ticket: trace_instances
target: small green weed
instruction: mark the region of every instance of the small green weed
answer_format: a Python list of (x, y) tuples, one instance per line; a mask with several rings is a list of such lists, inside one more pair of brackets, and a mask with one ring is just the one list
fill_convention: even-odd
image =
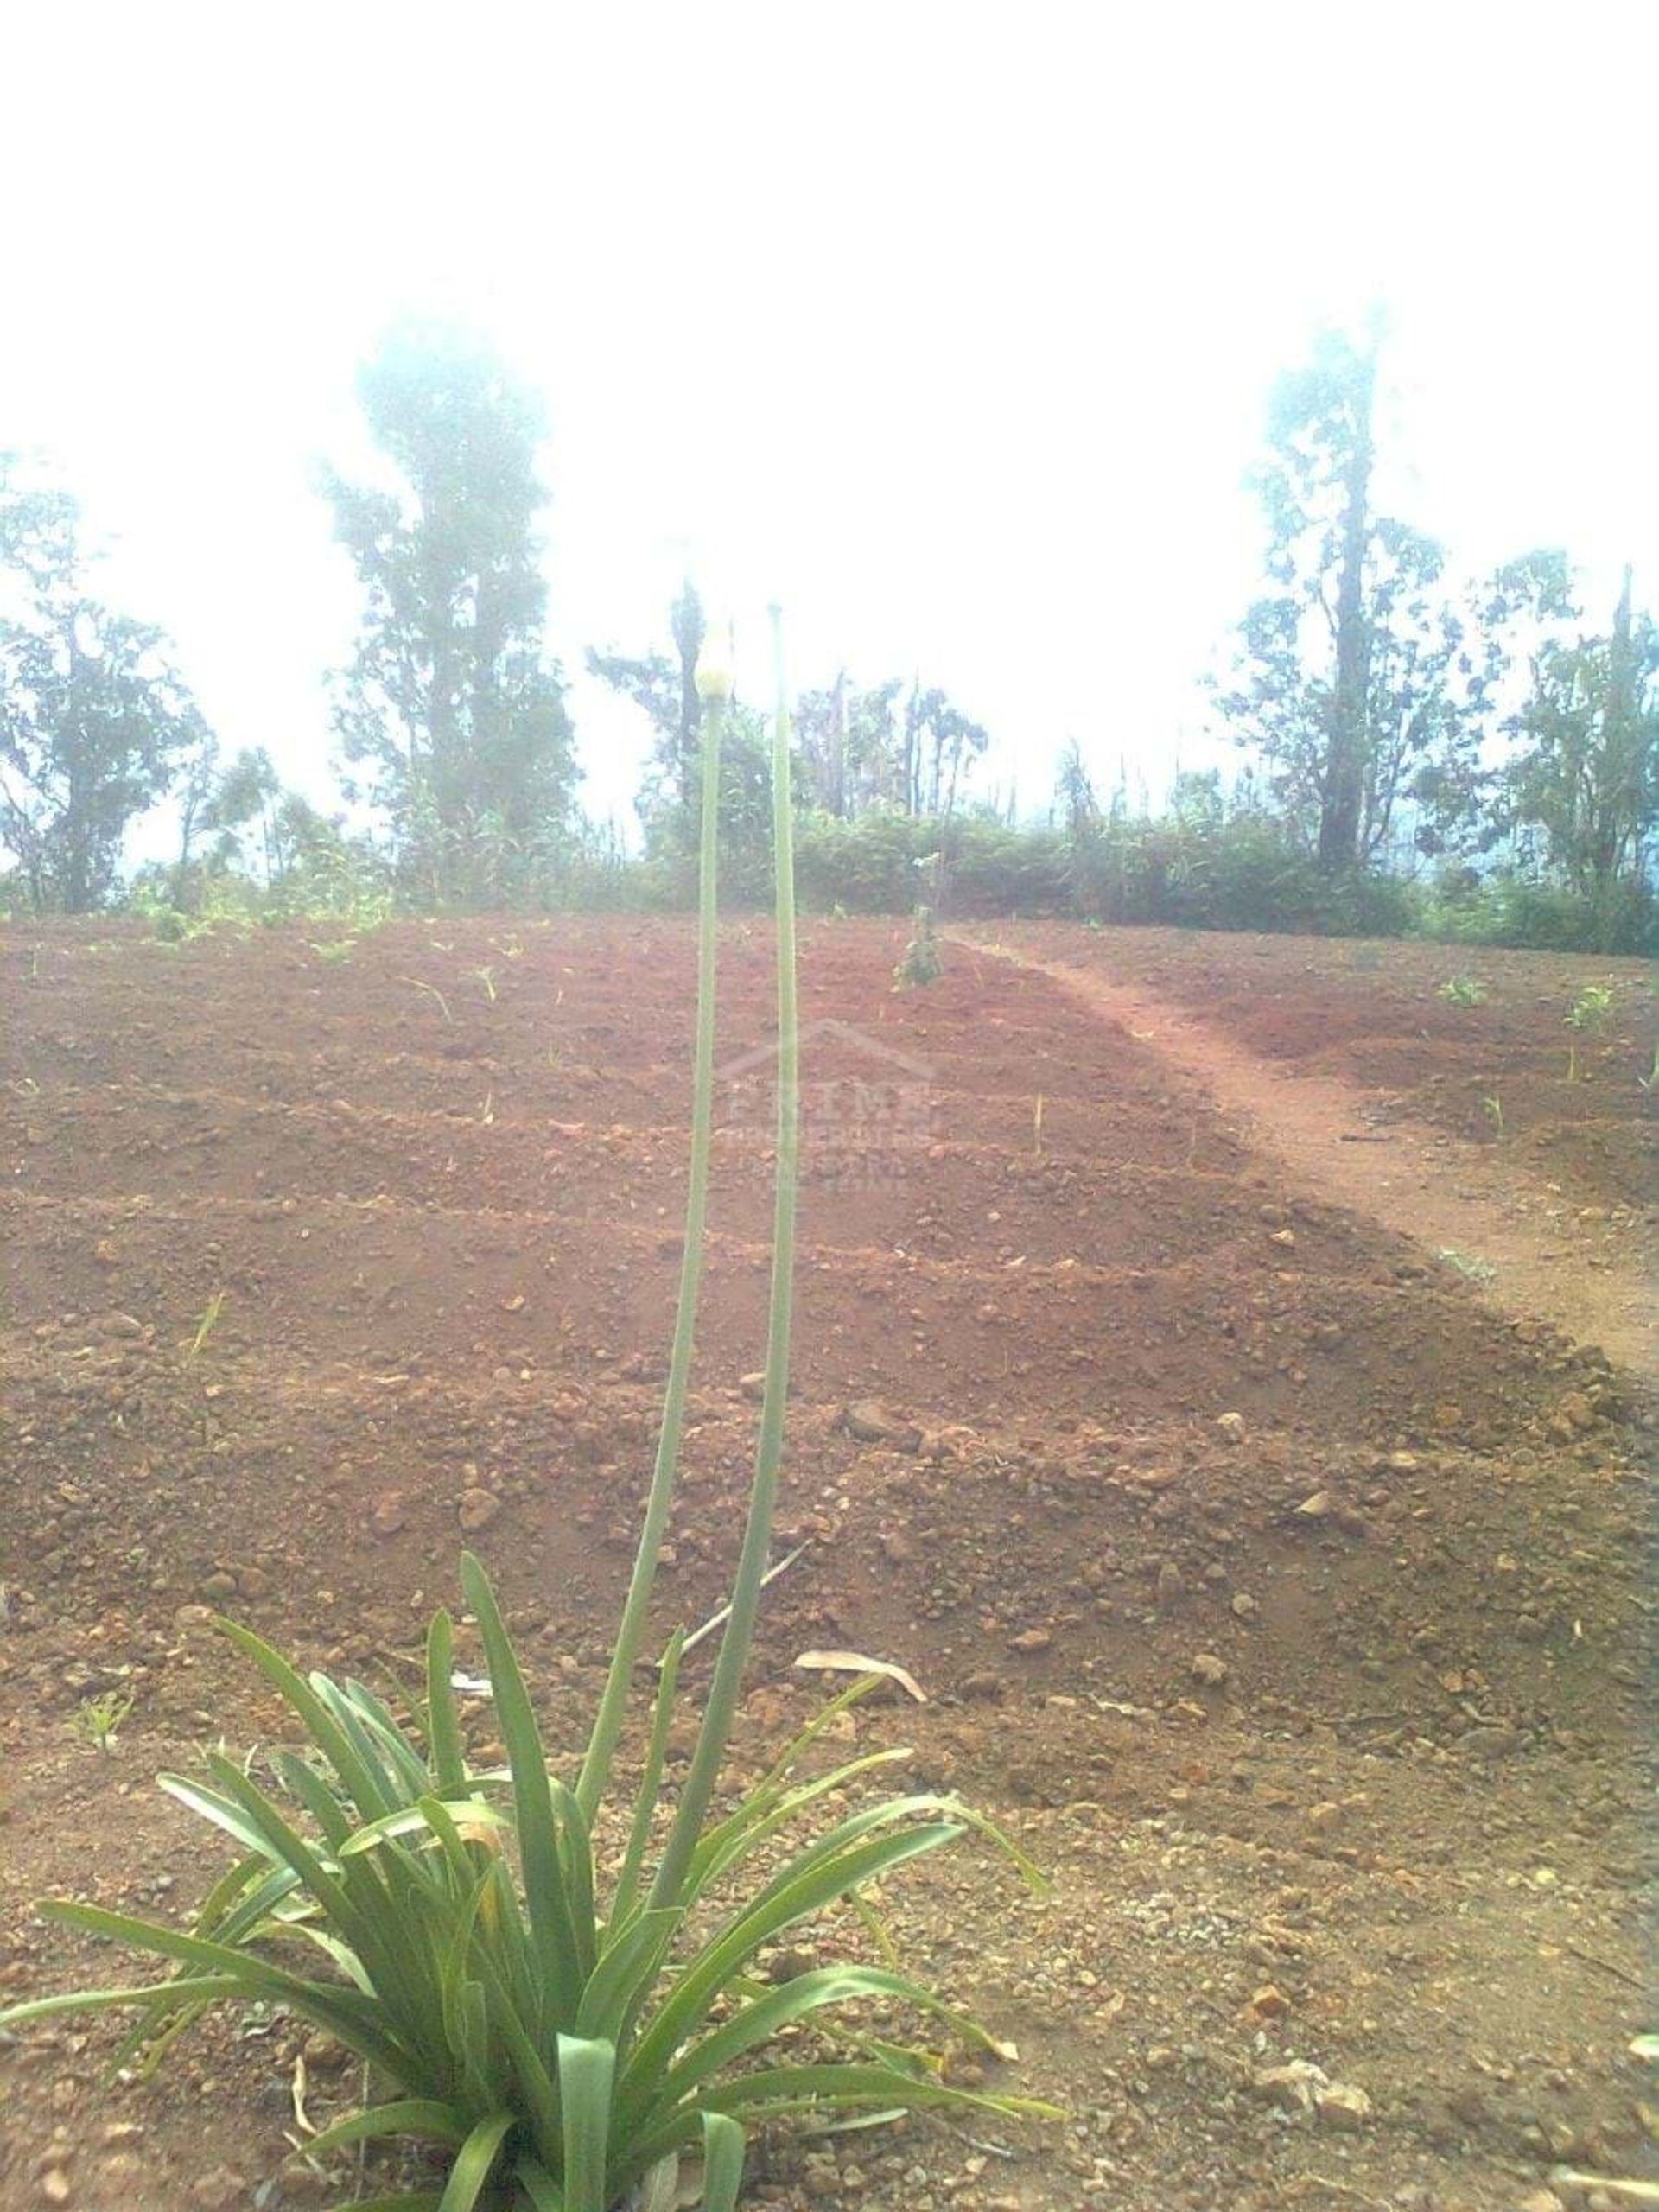
[(118, 1745), (119, 1732), (133, 1710), (134, 1700), (130, 1694), (111, 1690), (83, 1700), (75, 1712), (73, 1725), (77, 1733), (105, 1756), (112, 1756)]
[(347, 960), (357, 941), (353, 936), (335, 940), (321, 942), (308, 940), (308, 948), (315, 952), (321, 960), (328, 964), (340, 964)]
[(1457, 1248), (1440, 1248), (1437, 1257), (1471, 1281), (1483, 1284), (1488, 1283), (1495, 1279), (1497, 1270), (1491, 1262), (1481, 1257), (1464, 1252)]
[(1488, 995), (1486, 986), (1477, 978), (1464, 974), (1450, 977), (1440, 986), (1438, 995), (1447, 1002), (1459, 1007), (1471, 1007), (1485, 1003)]
[(1611, 1016), (1615, 1007), (1615, 994), (1611, 985), (1586, 985), (1579, 993), (1571, 1004), (1564, 1018), (1567, 1026), (1580, 1033), (1599, 1033)]
[(1482, 1109), (1492, 1125), (1496, 1137), (1501, 1141), (1506, 1135), (1503, 1107), (1500, 1096), (1493, 1095), (1480, 1100)]
[(217, 1326), (229, 1294), (221, 1289), (213, 1294), (200, 1315), (197, 1317), (197, 1325), (194, 1338), (186, 1355), (187, 1363), (194, 1362), (202, 1352)]

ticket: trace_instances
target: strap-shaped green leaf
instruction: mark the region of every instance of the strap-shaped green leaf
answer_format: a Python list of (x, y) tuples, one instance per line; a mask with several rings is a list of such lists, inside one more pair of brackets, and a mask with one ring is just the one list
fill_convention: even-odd
[(664, 2095), (679, 2099), (749, 2051), (815, 2012), (868, 1998), (885, 1998), (957, 2022), (958, 2017), (946, 2002), (911, 1979), (885, 1969), (848, 1965), (811, 1970), (798, 1975), (746, 2005), (730, 2019), (702, 2037), (669, 2069), (663, 2085)]
[(466, 2139), (467, 2131), (449, 2106), (432, 2100), (402, 2099), (353, 2113), (304, 2140), (301, 2154), (310, 2158), (361, 2142), (406, 2135), (460, 2146)]
[(674, 2051), (695, 2034), (711, 2003), (728, 1985), (747, 1958), (784, 1929), (911, 1858), (954, 1840), (962, 1831), (952, 1823), (934, 1823), (906, 1828), (896, 1834), (863, 1838), (837, 1852), (802, 1853), (803, 1872), (770, 1888), (764, 1903), (738, 1917), (687, 1968), (638, 2043), (629, 2060), (619, 2108), (619, 2126), (625, 2131), (641, 2123), (653, 2101)]
[(547, 2169), (537, 2161), (522, 2157), (515, 2166), (515, 2177), (530, 2202), (531, 2212), (565, 2212), (565, 2199), (563, 2192)]
[(612, 1903), (609, 1926), (613, 1934), (626, 1926), (634, 1909), (646, 1849), (658, 1804), (665, 1762), (684, 1632), (676, 1629), (664, 1654), (644, 1765), (634, 1798), (629, 1837)]
[(581, 2036), (602, 2038), (620, 2048), (624, 2022), (637, 2011), (643, 1992), (655, 1975), (682, 1916), (677, 1912), (645, 1912), (637, 1916), (622, 1936), (607, 1948), (583, 1989), (575, 2028)]
[(572, 2024), (579, 2002), (582, 1976), (543, 1746), (519, 1666), (484, 1569), (474, 1555), (464, 1553), (461, 1568), (462, 1585), (484, 1641), (499, 1721), (511, 1767), (527, 1907), (540, 1965), (543, 2027), (563, 2031)]
[(149, 2006), (159, 2012), (242, 1993), (244, 1986), (238, 1976), (226, 1974), (218, 1975), (182, 1976), (151, 1985), (66, 1993), (25, 2000), (0, 2009), (0, 2026), (8, 2029), (56, 2016), (78, 2012)]
[(73, 1901), (48, 1900), (36, 1908), (46, 1916), (138, 1948), (179, 1960), (234, 1980), (242, 1994), (282, 2002), (331, 2030), (341, 2040), (397, 2079), (406, 2065), (406, 2055), (382, 2026), (383, 2008), (356, 1991), (308, 1981), (253, 1955), (166, 1926)]
[(607, 2171), (616, 2052), (608, 2042), (561, 2034), (557, 2039), (557, 2060), (563, 2128), (564, 2212), (611, 2212)]
[(362, 1820), (371, 1820), (391, 1809), (372, 1771), (315, 1692), (291, 1665), (268, 1643), (238, 1622), (226, 1620), (217, 1624), (296, 1710), (312, 1738), (334, 1766)]
[(706, 2111), (702, 2116), (704, 2171), (701, 2212), (734, 2212), (743, 2173), (745, 2141), (742, 2127), (728, 2114)]
[(474, 2212), (488, 2184), (503, 2144), (514, 2121), (511, 2112), (500, 2112), (479, 2122), (461, 2146), (445, 2186), (437, 2202), (437, 2212)]

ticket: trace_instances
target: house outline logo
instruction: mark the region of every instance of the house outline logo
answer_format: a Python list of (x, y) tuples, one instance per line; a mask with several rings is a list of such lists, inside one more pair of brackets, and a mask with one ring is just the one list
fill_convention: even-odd
[[(803, 1071), (799, 1094), (799, 1137), (803, 1162), (811, 1177), (844, 1189), (876, 1186), (899, 1179), (934, 1137), (938, 1103), (931, 1064), (840, 1020), (826, 1018), (810, 1023), (798, 1033), (801, 1048), (831, 1046), (854, 1062), (850, 1071), (837, 1074)], [(768, 1160), (774, 1133), (777, 1085), (779, 1048), (776, 1039), (726, 1061), (717, 1071), (726, 1109), (724, 1135), (737, 1139), (759, 1168)]]
[[(833, 1018), (821, 1018), (802, 1027), (798, 1033), (798, 1046), (803, 1055), (814, 1040), (836, 1043), (885, 1066), (888, 1080), (926, 1087), (934, 1083), (935, 1071), (932, 1064), (871, 1037), (868, 1033)], [(732, 1086), (759, 1077), (777, 1062), (779, 1047), (775, 1039), (721, 1064), (715, 1073), (721, 1085)]]

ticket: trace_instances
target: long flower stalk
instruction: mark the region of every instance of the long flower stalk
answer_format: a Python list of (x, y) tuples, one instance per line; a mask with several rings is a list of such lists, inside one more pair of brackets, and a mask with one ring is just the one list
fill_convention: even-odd
[(643, 1528), (605, 1686), (575, 1792), (584, 1819), (590, 1822), (604, 1794), (626, 1713), (633, 1670), (639, 1661), (677, 1476), (695, 1343), (696, 1312), (705, 1257), (705, 1220), (712, 1149), (717, 953), (718, 824), (721, 741), (731, 683), (731, 668), (711, 632), (710, 649), (697, 666), (697, 689), (703, 703), (697, 963), (697, 1012), (689, 1179), (676, 1322), (658, 1441)]
[(785, 676), (780, 611), (772, 608), (776, 696), (773, 723), (772, 779), (778, 1016), (776, 1148), (772, 1258), (766, 1375), (754, 1474), (744, 1537), (734, 1582), (730, 1618), (724, 1635), (693, 1758), (653, 1888), (652, 1904), (667, 1906), (678, 1897), (715, 1788), (737, 1706), (766, 1568), (782, 1454), (792, 1313), (798, 1130), (798, 1051), (789, 715)]

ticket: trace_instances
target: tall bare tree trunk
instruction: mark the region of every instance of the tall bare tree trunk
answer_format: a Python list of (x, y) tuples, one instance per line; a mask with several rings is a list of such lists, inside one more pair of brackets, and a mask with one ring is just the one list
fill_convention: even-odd
[(1337, 872), (1357, 865), (1370, 735), (1368, 719), (1372, 637), (1364, 601), (1364, 566), (1370, 533), (1370, 487), (1375, 457), (1373, 418), (1377, 353), (1374, 344), (1364, 356), (1356, 396), (1357, 412), (1352, 453), (1345, 472), (1341, 569), (1335, 619), (1337, 660), (1319, 821), (1319, 855), (1321, 867)]

